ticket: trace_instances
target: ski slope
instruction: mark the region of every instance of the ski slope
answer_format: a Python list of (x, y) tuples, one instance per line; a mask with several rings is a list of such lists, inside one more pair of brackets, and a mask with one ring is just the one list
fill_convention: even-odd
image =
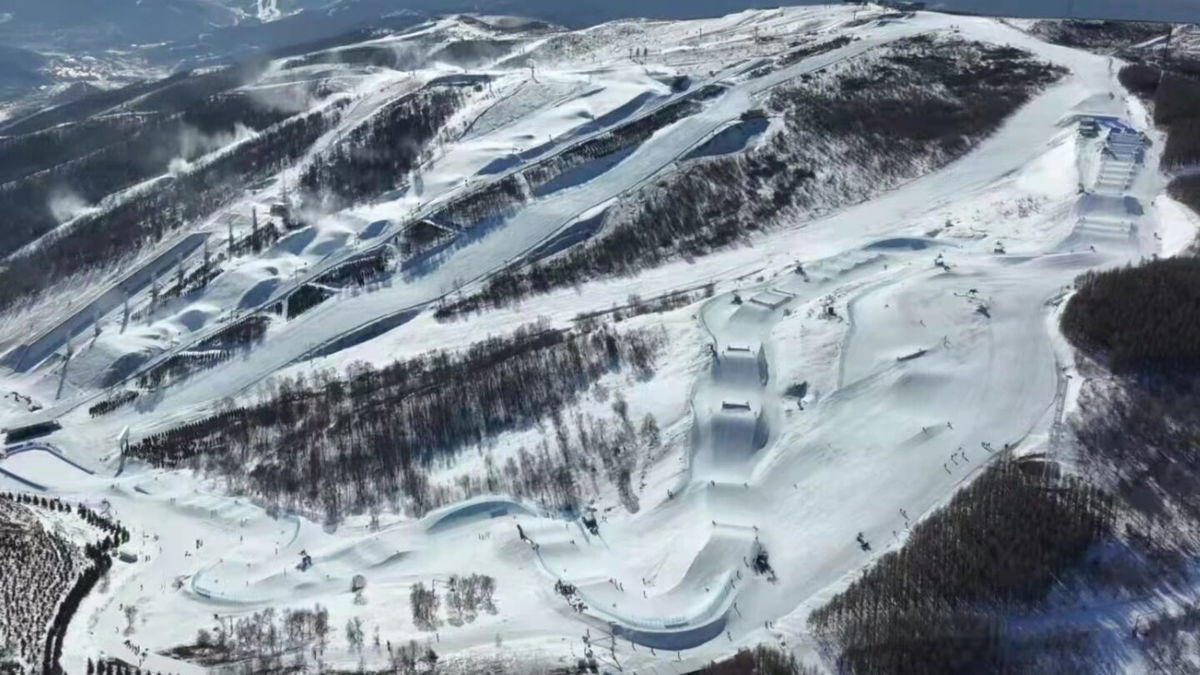
[[(336, 630), (325, 660), (338, 667), (383, 667), (387, 652), (351, 649), (339, 629), (353, 616), (391, 641), (427, 639), (449, 664), (472, 658), (567, 663), (590, 651), (608, 669), (679, 674), (764, 640), (808, 651), (806, 615), (881, 554), (902, 544), (910, 527), (1000, 455), (1041, 450), (1064, 413), (1070, 355), (1057, 336), (1055, 315), (1077, 274), (1158, 254), (1173, 254), (1196, 233), (1196, 218), (1163, 197), (1155, 143), (1138, 151), (1118, 128), (1098, 139), (1080, 139), (1073, 121), (1105, 114), (1156, 139), (1137, 101), (1125, 97), (1108, 58), (1046, 44), (996, 20), (927, 14), (847, 28), (855, 10), (841, 7), (759, 11), (694, 23), (642, 22), (589, 29), (576, 38), (592, 49), (550, 65), (537, 58), (543, 42), (528, 45), (541, 73), (496, 70), (495, 99), (480, 98), (462, 112), (462, 134), (425, 167), (423, 189), (322, 218), (261, 256), (230, 269), (199, 298), (125, 334), (109, 329), (66, 361), (48, 360), (27, 373), (5, 372), (3, 384), (55, 403), (43, 414), (65, 426), (33, 449), (0, 459), (0, 487), (107, 504), (133, 532), (138, 563), (117, 565), (108, 592), (90, 595), (71, 624), (63, 666), (74, 673), (90, 655), (105, 653), (156, 670), (185, 673), (201, 669), (160, 653), (194, 640), (197, 628), (268, 608), (328, 606)], [(417, 518), (385, 513), (377, 530), (357, 515), (335, 530), (322, 529), (317, 514), (270, 512), (210, 479), (128, 463), (120, 473), (115, 438), (127, 426), (138, 437), (188, 421), (276, 376), (363, 361), (379, 364), (435, 348), (456, 349), (538, 318), (566, 326), (578, 314), (711, 281), (714, 297), (668, 313), (633, 318), (628, 325), (662, 327), (672, 344), (651, 382), (622, 382), (634, 419), (653, 411), (673, 442), (644, 476), (637, 513), (623, 510), (615, 493), (598, 500), (599, 536), (576, 520), (500, 494), (480, 497)], [(954, 31), (969, 39), (1013, 45), (1070, 68), (1071, 74), (1018, 111), (1000, 130), (961, 160), (872, 200), (756, 236), (748, 245), (646, 271), (634, 278), (595, 281), (455, 323), (434, 322), (427, 307), (452, 293), (470, 290), (599, 209), (666, 172), (758, 104), (773, 87), (900, 38), (935, 31)], [(602, 130), (584, 125), (609, 113), (633, 120), (679, 97), (653, 73), (657, 57), (723, 91), (604, 170), (539, 197), (499, 224), (471, 229), (436, 261), (362, 293), (342, 293), (272, 330), (258, 348), (106, 416), (90, 419), (84, 404), (100, 395), (95, 378), (122, 354), (145, 348), (161, 359), (199, 341), (227, 313), (256, 309), (307, 279), (386, 240), (396, 225), (497, 174), (479, 174), (494, 159), (553, 155)], [(422, 632), (396, 604), (415, 585), (471, 572), (495, 577), (498, 614)], [(802, 30), (828, 36), (850, 31), (856, 42), (753, 79), (745, 76), (760, 57), (728, 58), (773, 31), (785, 36)], [(673, 47), (635, 67), (610, 32), (674, 39)], [(383, 334), (312, 359), (305, 357), (375, 321), (404, 317)], [(503, 434), (486, 451), (503, 460), (540, 431)], [(577, 613), (553, 588), (558, 581), (573, 585), (587, 609)], [(765, 547), (778, 579), (756, 574), (749, 563)], [(366, 95), (350, 117), (360, 121), (388, 97)], [(141, 619), (127, 637), (121, 606), (139, 606)], [(359, 573), (368, 579), (364, 605), (356, 602), (349, 585)], [(275, 183), (241, 204), (266, 204), (279, 193)], [(369, 222), (391, 221), (379, 237), (359, 238)], [(802, 401), (786, 392), (802, 381), (808, 385)], [(4, 408), (5, 422), (35, 418)], [(313, 568), (298, 570), (301, 551), (312, 555)]]

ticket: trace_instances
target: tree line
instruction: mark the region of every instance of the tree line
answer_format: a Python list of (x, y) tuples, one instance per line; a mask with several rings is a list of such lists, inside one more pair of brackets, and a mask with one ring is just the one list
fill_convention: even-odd
[[(1200, 214), (1200, 175), (1177, 177), (1168, 186), (1168, 194), (1192, 210), (1195, 214)], [(1195, 251), (1195, 244), (1192, 249)]]
[(438, 224), (460, 230), (467, 229), (477, 226), (483, 222), (513, 213), (531, 197), (527, 185), (521, 173), (513, 173), (499, 180), (491, 182), (460, 197), (455, 199), (431, 216), (431, 220)]
[(1131, 375), (1117, 378), (1102, 378), (1085, 383), (1080, 395), (1080, 410), (1069, 426), (1084, 467), (1091, 480), (1110, 489), (1126, 507), (1131, 521), (1127, 533), (1147, 555), (1146, 560), (1155, 560), (1153, 581), (1167, 582), (1179, 555), (1193, 555), (1200, 547), (1200, 519), (1200, 461), (1195, 457), (1193, 440), (1200, 431), (1200, 393), (1190, 381), (1164, 387), (1161, 382)]
[[(1200, 389), (1196, 385), (1197, 355), (1189, 338), (1200, 315), (1200, 306), (1194, 298), (1195, 271), (1200, 265), (1193, 256), (1154, 261), (1086, 276), (1064, 312), (1061, 328), (1078, 351), (1079, 372), (1087, 377), (1081, 389), (1076, 410), (1067, 427), (1079, 469), (1093, 483), (1104, 487), (1119, 499), (1123, 519), (1122, 540), (1128, 552), (1117, 560), (1116, 571), (1102, 570), (1091, 575), (1142, 595), (1175, 593), (1191, 587), (1192, 561), (1200, 546), (1200, 464), (1193, 449), (1200, 432)], [(1143, 617), (1133, 626), (1134, 647), (1158, 672), (1195, 672), (1190, 641), (1198, 619), (1195, 603), (1184, 603), (1178, 612), (1162, 610)]]
[[(211, 368), (260, 343), (264, 338), (271, 322), (271, 317), (266, 315), (251, 315), (235, 322), (199, 344), (194, 349), (175, 354), (138, 376), (137, 383), (141, 389), (156, 389), (172, 385), (206, 369)], [(134, 400), (138, 395), (138, 391), (124, 391), (94, 405), (89, 410), (93, 417), (105, 414)]]
[(1001, 459), (989, 466), (979, 478), (952, 498), (951, 502), (915, 526), (903, 548), (883, 555), (862, 577), (810, 615), (809, 626), (833, 658), (837, 672), (881, 675), (896, 673), (1029, 672), (1059, 637), (1051, 631), (1031, 641), (1007, 629), (1007, 616), (1039, 605), (1060, 579), (1083, 564), (1094, 547), (1110, 535), (1114, 519), (1113, 499), (1087, 481), (1064, 473), (1058, 465), (1043, 458)]
[(105, 415), (133, 401), (139, 396), (139, 392), (134, 390), (122, 390), (90, 406), (88, 410), (89, 416), (93, 418)]
[(1167, 72), (1163, 76), (1154, 94), (1154, 118), (1156, 125), (1168, 129), (1168, 137), (1161, 161), (1164, 168), (1177, 169), (1192, 167), (1200, 163), (1200, 80), (1173, 72)]
[(1070, 428), (1095, 482), (1109, 486), (1142, 519), (1138, 526), (1148, 548), (1190, 550), (1198, 545), (1194, 524), (1200, 516), (1200, 466), (1191, 450), (1194, 436), (1200, 432), (1200, 390), (1194, 380), (1200, 366), (1200, 355), (1194, 341), (1200, 334), (1200, 302), (1195, 285), (1200, 281), (1200, 259), (1189, 256), (1147, 261), (1138, 265), (1084, 275), (1062, 315), (1062, 333), (1081, 353), (1080, 361), (1092, 372), (1097, 363), (1105, 367), (1083, 386), (1079, 411)]
[[(1167, 140), (1161, 159), (1161, 166), (1169, 172), (1200, 166), (1200, 67), (1193, 70), (1183, 68), (1186, 64), (1174, 60), (1161, 63), (1132, 63), (1119, 70), (1119, 80), (1126, 89), (1149, 102), (1153, 109), (1155, 124), (1167, 132)], [(1179, 176), (1168, 185), (1168, 194), (1200, 214), (1200, 176)]]
[(76, 575), (79, 562), (68, 543), (50, 534), (37, 523), (32, 514), (6, 500), (0, 500), (0, 527), (4, 528), (0, 541), (0, 564), (6, 572), (0, 576), (0, 644), (13, 650), (24, 663), (44, 665), (48, 648), (53, 644), (47, 629), (55, 618), (57, 605), (67, 594)]
[(421, 582), (416, 583), (410, 588), (409, 601), (414, 624), (421, 630), (432, 631), (441, 625), (440, 613), (443, 596), (449, 621), (452, 625), (459, 626), (473, 621), (481, 610), (493, 614), (498, 612), (494, 601), (495, 579), (487, 575), (472, 574), (468, 575), (451, 575), (444, 586), (445, 592), (439, 596), (435, 582), (428, 586)]
[(854, 39), (846, 35), (842, 35), (832, 39), (813, 44), (806, 44), (788, 52), (778, 59), (777, 63), (779, 67), (785, 67), (791, 65), (807, 58), (839, 49), (852, 43)]
[(691, 675), (820, 675), (821, 671), (798, 662), (793, 654), (770, 646), (759, 645), (751, 649), (739, 649), (733, 657), (717, 661), (695, 672)]
[(107, 539), (98, 544), (86, 544), (84, 553), (89, 562), (88, 566), (77, 579), (59, 605), (47, 636), (43, 664), (43, 672), (52, 675), (62, 675), (64, 672), (59, 662), (62, 656), (63, 644), (69, 625), (80, 604), (93, 589), (102, 576), (106, 575), (112, 564), (112, 558), (109, 552), (117, 546), (115, 539)]
[[(1190, 168), (1200, 162), (1200, 114), (1196, 106), (1200, 104), (1200, 65), (1175, 60), (1157, 64), (1136, 62), (1123, 67), (1119, 72), (1119, 81), (1130, 92), (1151, 103), (1154, 109), (1154, 121), (1168, 133), (1167, 144), (1160, 163), (1169, 170)], [(1168, 184), (1168, 194), (1200, 215), (1200, 176), (1184, 175), (1175, 178)]]
[[(166, 655), (206, 666), (213, 667), (242, 662), (253, 672), (274, 672), (305, 663), (305, 653), (310, 652), (320, 665), (333, 632), (328, 608), (316, 603), (311, 609), (303, 608), (277, 610), (271, 607), (241, 616), (215, 617), (213, 626), (198, 628), (193, 644), (178, 646), (168, 651)], [(295, 662), (287, 657), (295, 654)]]
[[(226, 410), (206, 419), (141, 439), (131, 449), (131, 454), (159, 466), (187, 466), (226, 477), (234, 489), (242, 489), (289, 507), (321, 509), (326, 520), (337, 523), (346, 511), (361, 512), (384, 501), (404, 504), (418, 515), (433, 507), (438, 494), (426, 477), (426, 469), (437, 460), (450, 461), (458, 451), (507, 432), (545, 423), (608, 372), (625, 371), (638, 378), (651, 375), (661, 339), (657, 333), (600, 329), (584, 333), (530, 327), (511, 335), (486, 339), (459, 353), (435, 352), (376, 369), (364, 364), (352, 366), (343, 377), (329, 372), (275, 383), (258, 404)], [(635, 450), (616, 447), (618, 435), (596, 432), (596, 442), (604, 441), (610, 459)], [(539, 483), (554, 483), (539, 471)], [(634, 429), (635, 421), (629, 420), (621, 426)]]
[(1172, 28), (1171, 24), (1148, 22), (1113, 21), (1059, 20), (1043, 20), (1035, 23), (1031, 32), (1045, 41), (1074, 48), (1088, 50), (1108, 55), (1116, 51), (1124, 53), (1128, 48), (1155, 38), (1169, 35)]
[[(0, 579), (0, 643), (14, 648), (27, 664), (40, 663), (43, 673), (63, 673), (59, 663), (67, 629), (79, 605), (111, 565), (111, 552), (129, 540), (129, 532), (117, 522), (82, 504), (73, 507), (64, 500), (31, 494), (6, 492), (0, 494), (0, 529), (4, 530), (4, 536), (0, 536), (0, 564), (7, 571)], [(78, 547), (37, 523), (24, 508), (38, 508), (63, 513), (74, 513), (87, 524), (98, 530), (101, 535), (96, 541), (85, 543), (80, 557)]]
[(342, 137), (332, 149), (314, 159), (306, 168), (300, 179), (300, 185), (306, 195), (326, 210), (338, 210), (377, 196), (396, 187), (430, 155), (429, 145), (464, 102), (458, 90), (448, 87), (431, 87), (411, 94), (389, 104), (377, 114)]
[(1106, 363), (1116, 372), (1154, 374), (1163, 377), (1193, 374), (1200, 368), (1200, 285), (1200, 261), (1191, 256), (1148, 261), (1140, 265), (1086, 273), (1076, 280), (1076, 289), (1062, 315), (1061, 326), (1063, 333), (1078, 349)]
[(338, 287), (348, 286), (352, 284), (361, 287), (369, 283), (382, 279), (391, 269), (392, 255), (389, 249), (385, 248), (371, 254), (355, 259), (339, 265), (319, 277), (316, 282), (320, 284)]
[(290, 320), (304, 313), (333, 296), (333, 291), (323, 286), (307, 283), (302, 285), (294, 292), (274, 307), (277, 314), (283, 314), (286, 307), (286, 318)]

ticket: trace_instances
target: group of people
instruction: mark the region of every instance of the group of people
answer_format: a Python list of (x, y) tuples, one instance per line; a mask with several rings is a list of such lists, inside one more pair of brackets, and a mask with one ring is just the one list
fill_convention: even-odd
[(555, 585), (555, 591), (566, 599), (571, 607), (577, 612), (581, 613), (587, 609), (586, 605), (578, 596), (576, 587), (572, 584), (564, 582), (561, 580), (556, 580)]

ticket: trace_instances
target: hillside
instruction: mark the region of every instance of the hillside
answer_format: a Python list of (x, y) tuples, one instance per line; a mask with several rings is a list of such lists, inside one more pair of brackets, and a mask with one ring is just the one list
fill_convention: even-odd
[[(1129, 292), (1114, 267), (1187, 252), (1200, 218), (1166, 193), (1181, 146), (1168, 95), (1146, 100), (1124, 89), (1119, 61), (995, 19), (836, 6), (756, 10), (692, 21), (622, 20), (579, 29), (508, 17), (396, 15), (395, 23), (322, 43), (94, 93), (0, 124), (0, 206), (14, 224), (0, 231), (0, 496), (0, 517), (18, 524), (32, 554), (75, 556), (0, 629), (24, 665), (40, 654), (69, 672), (247, 670), (442, 672), (695, 672), (727, 657), (724, 673), (754, 661), (788, 672), (1049, 672), (1068, 662), (1083, 672), (1144, 670), (1154, 657), (1127, 629), (1141, 615), (1168, 622), (1176, 608), (1152, 582), (1134, 591), (1101, 584), (1145, 553), (1126, 491), (1086, 470), (1078, 448), (1103, 446), (1102, 425), (1080, 422), (1104, 397), (1088, 364), (1140, 366), (1191, 321), (1181, 316), (1134, 333), (1120, 322), (1190, 304)], [(122, 541), (102, 545), (80, 526), (37, 535), (38, 508), (101, 515)], [(1185, 264), (1162, 263), (1145, 276), (1162, 285), (1192, 278)], [(70, 607), (48, 632), (29, 627)], [(1194, 361), (1190, 350), (1156, 364)]]

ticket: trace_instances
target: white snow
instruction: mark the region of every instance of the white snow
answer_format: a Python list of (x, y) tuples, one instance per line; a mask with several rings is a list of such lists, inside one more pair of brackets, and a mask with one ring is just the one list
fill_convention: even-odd
[[(339, 631), (355, 615), (390, 641), (431, 640), (440, 655), (560, 658), (580, 656), (589, 630), (602, 662), (641, 672), (683, 672), (744, 646), (771, 639), (806, 646), (805, 616), (879, 555), (901, 544), (909, 524), (936, 507), (1008, 446), (1025, 453), (1042, 447), (1062, 412), (1064, 347), (1054, 331), (1057, 303), (1079, 273), (1156, 254), (1173, 256), (1189, 246), (1200, 220), (1162, 193), (1155, 146), (1113, 183), (1098, 141), (1080, 140), (1067, 120), (1092, 97), (1127, 104), (1126, 122), (1150, 134), (1147, 118), (1117, 85), (1107, 58), (1045, 44), (999, 21), (919, 13), (913, 20), (852, 28), (861, 41), (755, 79), (733, 77), (751, 60), (784, 48), (794, 34), (835, 35), (854, 15), (851, 7), (760, 10), (696, 22), (622, 22), (537, 42), (527, 52), (536, 69), (497, 67), (491, 89), (469, 103), (452, 138), (423, 170), (423, 188), (345, 213), (325, 216), (260, 257), (232, 264), (205, 292), (121, 333), (119, 311), (64, 379), (49, 361), (36, 373), (6, 376), (2, 385), (59, 402), (49, 413), (65, 425), (50, 441), (94, 476), (47, 452), (24, 452), (0, 461), (0, 469), (71, 499), (108, 503), (133, 533), (138, 563), (117, 565), (108, 592), (90, 595), (71, 625), (64, 664), (69, 672), (99, 652), (138, 662), (124, 645), (122, 604), (140, 607), (132, 642), (156, 652), (191, 641), (199, 627), (264, 608), (329, 606), (335, 631), (329, 661), (351, 668), (359, 662)], [(416, 519), (386, 513), (377, 532), (359, 515), (331, 533), (308, 517), (276, 515), (189, 472), (156, 471), (130, 463), (118, 477), (114, 438), (127, 424), (138, 437), (200, 416), (228, 397), (249, 396), (266, 378), (365, 361), (378, 364), (436, 349), (456, 349), (544, 317), (552, 325), (567, 326), (576, 315), (712, 281), (715, 297), (675, 311), (630, 319), (626, 325), (664, 330), (669, 346), (653, 379), (638, 383), (612, 377), (601, 385), (624, 393), (635, 419), (652, 412), (664, 430), (667, 449), (646, 468), (638, 513), (626, 513), (614, 493), (601, 495), (601, 536), (528, 504), (496, 518), (477, 517), (481, 498)], [(528, 299), (519, 306), (442, 324), (426, 313), (378, 337), (308, 363), (296, 359), (352, 329), (475, 284), (596, 209), (673, 169), (676, 161), (735, 120), (773, 86), (897, 38), (938, 29), (1023, 48), (1072, 70), (965, 158), (874, 200), (757, 236), (751, 244), (649, 270), (633, 278), (602, 280)], [(97, 397), (95, 375), (123, 353), (181, 350), (235, 311), (247, 311), (373, 243), (355, 236), (369, 221), (400, 221), (464, 189), (489, 162), (547, 143), (547, 154), (587, 134), (586, 123), (627, 105), (632, 116), (672, 99), (661, 73), (685, 73), (730, 87), (701, 112), (662, 130), (610, 170), (534, 201), (493, 232), (455, 249), (427, 273), (336, 297), (279, 326), (246, 358), (234, 359), (156, 394), (154, 401), (90, 420), (84, 403)], [(406, 607), (409, 587), (457, 574), (484, 573), (495, 577), (498, 613), (429, 634), (414, 627)], [(378, 73), (357, 84), (348, 124), (355, 124), (433, 73)], [(539, 431), (505, 434), (434, 474), (448, 484), (531, 443)], [(758, 541), (767, 548), (780, 579), (772, 584), (745, 566)], [(555, 579), (576, 584), (589, 610), (577, 614), (552, 590)], [(142, 667), (171, 672), (197, 672), (183, 662), (151, 655)], [(240, 211), (275, 200), (281, 185), (271, 184), (237, 205)], [(644, 644), (677, 645), (655, 651), (607, 636), (610, 621)], [(367, 576), (366, 605), (355, 604), (349, 583), (355, 573)], [(803, 407), (783, 391), (802, 380), (809, 384)], [(607, 404), (592, 396), (575, 410), (602, 414)], [(630, 62), (629, 49), (650, 45), (648, 64)], [(25, 411), (5, 403), (0, 421), (18, 419)], [(301, 550), (314, 556), (311, 571), (296, 570)], [(362, 659), (379, 666), (387, 656), (367, 647)], [(539, 545), (535, 549), (517, 540), (516, 523)], [(224, 219), (202, 224), (223, 238)], [(854, 540), (860, 531), (873, 547), (868, 554)], [(27, 489), (1, 474), (3, 489)], [(1125, 208), (1136, 199), (1145, 214)]]

